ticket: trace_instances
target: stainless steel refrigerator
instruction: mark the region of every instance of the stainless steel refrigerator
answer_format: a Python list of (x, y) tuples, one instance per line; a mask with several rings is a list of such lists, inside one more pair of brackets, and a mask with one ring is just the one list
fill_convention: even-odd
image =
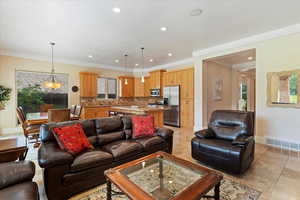
[(168, 105), (170, 109), (165, 111), (164, 114), (164, 124), (167, 125), (178, 127), (180, 127), (180, 86), (167, 86), (169, 87), (164, 87), (163, 90), (164, 103), (167, 107)]

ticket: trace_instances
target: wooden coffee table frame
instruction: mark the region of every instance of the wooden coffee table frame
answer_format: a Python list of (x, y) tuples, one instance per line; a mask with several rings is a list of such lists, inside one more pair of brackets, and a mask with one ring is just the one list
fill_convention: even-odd
[[(194, 200), (204, 198), (213, 198), (216, 200), (220, 200), (220, 183), (223, 178), (223, 175), (215, 171), (211, 170), (207, 168), (179, 158), (161, 151), (144, 157), (121, 165), (111, 169), (105, 171), (105, 175), (107, 182), (107, 200), (111, 200), (112, 193), (111, 184), (113, 183), (124, 194), (132, 200), (155, 200), (154, 198), (143, 190), (137, 185), (130, 180), (127, 176), (122, 174), (120, 170), (133, 166), (147, 160), (161, 156), (165, 159), (179, 164), (191, 169), (199, 170), (204, 173), (203, 177), (194, 183), (172, 198), (172, 200)], [(206, 195), (214, 187), (214, 195), (210, 196)], [(115, 193), (120, 195), (120, 192)]]

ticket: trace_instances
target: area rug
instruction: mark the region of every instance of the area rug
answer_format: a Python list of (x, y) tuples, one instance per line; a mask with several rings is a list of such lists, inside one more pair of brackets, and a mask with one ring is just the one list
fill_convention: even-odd
[[(261, 192), (260, 192), (249, 187), (230, 180), (228, 179), (223, 179), (221, 184), (220, 193), (221, 191), (220, 198), (222, 200), (255, 200), (259, 199)], [(88, 191), (75, 196), (68, 200), (106, 200), (106, 185), (102, 185)], [(114, 200), (128, 200), (125, 195), (116, 195), (111, 198)], [(213, 195), (213, 191), (212, 190), (209, 194)], [(117, 191), (117, 189), (113, 187), (113, 189)]]

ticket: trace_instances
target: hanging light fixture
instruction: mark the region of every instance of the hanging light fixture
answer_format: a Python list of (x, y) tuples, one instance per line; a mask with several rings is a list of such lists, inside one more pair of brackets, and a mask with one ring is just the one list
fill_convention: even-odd
[[(124, 55), (125, 59), (124, 57), (125, 72), (127, 72), (127, 61), (128, 55), (126, 54)], [(126, 86), (127, 84), (128, 86), (128, 80), (126, 77), (124, 81)]]
[(52, 68), (51, 73), (49, 79), (50, 80), (45, 82), (44, 81), (43, 86), (50, 89), (57, 89), (61, 87), (62, 85), (62, 84), (57, 82), (55, 79), (56, 79), (55, 77), (55, 73), (53, 59), (53, 49), (55, 44), (54, 42), (50, 42), (52, 54)]
[(141, 48), (142, 62), (142, 71), (141, 82), (144, 83), (145, 82), (144, 71), (144, 47)]

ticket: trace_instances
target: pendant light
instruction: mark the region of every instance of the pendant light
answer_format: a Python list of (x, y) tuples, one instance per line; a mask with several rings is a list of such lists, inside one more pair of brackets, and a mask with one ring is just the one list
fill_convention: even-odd
[(53, 49), (55, 44), (54, 42), (50, 42), (52, 54), (52, 62), (51, 60), (52, 66), (51, 73), (49, 79), (50, 80), (45, 82), (44, 81), (43, 86), (50, 89), (57, 89), (61, 87), (62, 85), (62, 84), (57, 82), (55, 76), (54, 64), (53, 59)]
[[(126, 54), (125, 53), (124, 58), (125, 72), (127, 72), (127, 61), (128, 55)], [(124, 81), (125, 85), (128, 85), (128, 80), (126, 77)]]
[(142, 71), (141, 82), (144, 83), (145, 82), (144, 71), (144, 47), (141, 48), (142, 62)]

